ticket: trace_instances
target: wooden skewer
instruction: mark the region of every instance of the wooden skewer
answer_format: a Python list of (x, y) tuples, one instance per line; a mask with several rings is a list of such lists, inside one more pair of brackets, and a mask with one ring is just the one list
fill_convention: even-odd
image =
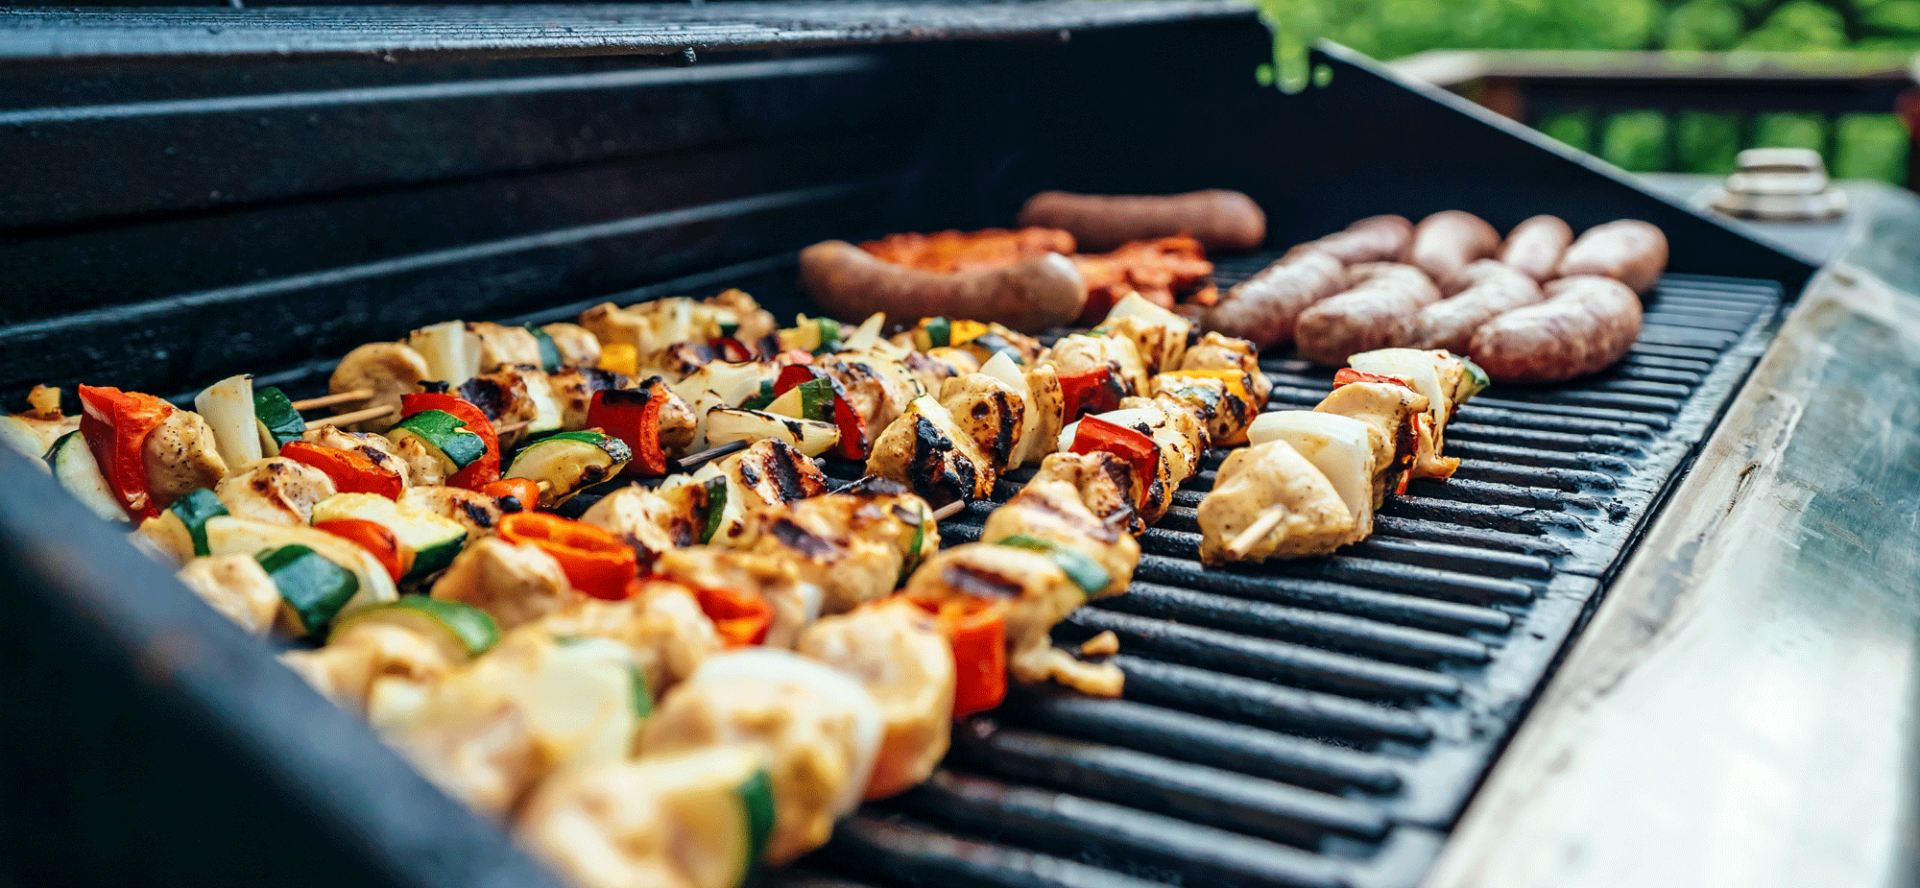
[(502, 436), (517, 432), (526, 428), (530, 425), (530, 421), (521, 421), (496, 427), (495, 431), (497, 435)]
[(747, 441), (741, 440), (721, 445), (702, 451), (690, 454), (677, 460), (676, 465), (680, 471), (689, 471), (698, 467), (709, 461), (744, 450), (749, 446)]
[(939, 508), (932, 513), (932, 517), (937, 521), (944, 520), (957, 514), (966, 508), (967, 504), (964, 500), (957, 500)]
[(368, 389), (355, 389), (348, 391), (304, 400), (294, 401), (290, 405), (297, 411), (303, 411), (333, 406), (339, 404), (364, 401), (374, 397), (375, 391)]
[(310, 430), (327, 426), (342, 426), (358, 422), (381, 418), (399, 412), (395, 405), (384, 405), (309, 421), (304, 426)]
[(1230, 542), (1226, 548), (1227, 552), (1237, 557), (1244, 555), (1251, 547), (1275, 528), (1286, 517), (1286, 508), (1276, 505), (1263, 510), (1253, 523)]

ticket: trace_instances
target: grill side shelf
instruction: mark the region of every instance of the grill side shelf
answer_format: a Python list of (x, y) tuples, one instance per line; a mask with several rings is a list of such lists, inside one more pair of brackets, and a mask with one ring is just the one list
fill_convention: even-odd
[[(1581, 621), (1761, 353), (1783, 297), (1772, 282), (1674, 275), (1650, 297), (1642, 338), (1622, 365), (1567, 386), (1496, 388), (1460, 409), (1448, 446), (1463, 461), (1455, 480), (1419, 483), (1382, 509), (1373, 538), (1331, 557), (1202, 570), (1194, 509), (1211, 485), (1219, 453), (1179, 493), (1168, 517), (1142, 537), (1143, 559), (1129, 593), (1082, 608), (1055, 632), (1065, 645), (1109, 629), (1119, 636), (1128, 686), (1123, 700), (1096, 700), (1053, 689), (1023, 689), (1004, 709), (956, 726), (955, 751), (934, 783), (899, 799), (867, 806), (789, 885), (828, 884), (825, 874), (882, 884), (946, 883), (1006, 886), (1132, 886), (1154, 884), (1411, 886), (1417, 882)], [(1262, 362), (1275, 387), (1270, 410), (1308, 409), (1328, 391), (1332, 372), (1284, 356)], [(1032, 472), (1009, 472), (990, 503), (975, 503), (942, 527), (945, 545), (974, 540), (992, 507), (1017, 491)], [(1261, 266), (1219, 268), (1223, 285)]]

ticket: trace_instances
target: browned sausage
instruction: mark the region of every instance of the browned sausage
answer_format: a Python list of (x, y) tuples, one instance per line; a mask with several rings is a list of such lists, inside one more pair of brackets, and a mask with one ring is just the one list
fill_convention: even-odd
[(1063, 229), (1074, 235), (1082, 252), (1109, 252), (1129, 242), (1189, 234), (1211, 252), (1245, 252), (1259, 248), (1266, 238), (1266, 221), (1262, 209), (1249, 197), (1241, 192), (1215, 189), (1171, 195), (1142, 196), (1086, 195), (1057, 191), (1040, 192), (1028, 200), (1018, 216), (1018, 225)]
[(1423, 219), (1415, 229), (1407, 257), (1408, 262), (1424, 271), (1435, 281), (1446, 281), (1470, 263), (1478, 259), (1491, 257), (1500, 246), (1500, 237), (1495, 229), (1479, 217), (1462, 211), (1450, 210), (1436, 213)]
[(1382, 215), (1365, 218), (1354, 223), (1344, 230), (1295, 247), (1288, 254), (1313, 249), (1328, 253), (1346, 264), (1378, 262), (1396, 262), (1401, 260), (1412, 240), (1414, 227), (1406, 218), (1396, 215)]
[(1205, 329), (1248, 340), (1258, 349), (1293, 340), (1296, 320), (1308, 307), (1346, 288), (1348, 283), (1344, 267), (1336, 258), (1318, 251), (1309, 251), (1284, 258), (1230, 289), (1220, 302), (1207, 311), (1203, 325)]
[(1494, 380), (1506, 382), (1555, 382), (1599, 371), (1626, 356), (1640, 332), (1643, 314), (1638, 296), (1625, 285), (1609, 277), (1575, 275), (1549, 283), (1545, 302), (1508, 311), (1483, 325), (1474, 333), (1468, 353)]
[(1521, 222), (1510, 231), (1498, 254), (1499, 261), (1529, 275), (1535, 282), (1543, 282), (1554, 277), (1556, 268), (1573, 237), (1571, 228), (1560, 218), (1550, 215), (1537, 215)]
[(1311, 306), (1298, 317), (1295, 334), (1300, 356), (1325, 366), (1344, 366), (1352, 354), (1389, 346), (1398, 321), (1441, 299), (1438, 289), (1425, 273), (1411, 266), (1394, 263), (1368, 263), (1349, 268), (1350, 275), (1356, 282), (1353, 288)]
[(1475, 329), (1506, 311), (1540, 302), (1543, 298), (1540, 288), (1529, 275), (1493, 260), (1478, 260), (1455, 278), (1472, 277), (1476, 282), (1454, 295), (1420, 309), (1418, 313), (1401, 319), (1393, 337), (1393, 345), (1429, 349), (1444, 349), (1457, 354), (1466, 354)]
[(1651, 290), (1664, 270), (1668, 259), (1668, 244), (1663, 232), (1652, 224), (1637, 220), (1619, 220), (1595, 227), (1583, 233), (1567, 250), (1556, 269), (1559, 276), (1600, 275), (1620, 280), (1637, 293), (1645, 293)]
[(890, 319), (905, 320), (933, 316), (1001, 323), (1020, 331), (1036, 332), (1077, 319), (1087, 297), (1085, 284), (1070, 258), (1052, 252), (1008, 266), (988, 270), (953, 273), (931, 272), (888, 263), (849, 243), (835, 240), (812, 245), (800, 253), (801, 287), (829, 313), (843, 321), (859, 322), (875, 312), (885, 312)]

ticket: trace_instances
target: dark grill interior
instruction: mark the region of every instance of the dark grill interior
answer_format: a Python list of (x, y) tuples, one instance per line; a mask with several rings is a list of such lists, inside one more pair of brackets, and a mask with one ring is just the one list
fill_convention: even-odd
[[(1196, 509), (1226, 451), (1217, 449), (1177, 494), (1173, 510), (1141, 537), (1143, 557), (1129, 592), (1078, 610), (1055, 633), (1067, 645), (1107, 629), (1119, 636), (1127, 687), (1123, 700), (1094, 699), (1052, 689), (1024, 689), (1002, 710), (958, 726), (947, 767), (926, 786), (863, 811), (802, 869), (881, 884), (1411, 886), (1418, 880), (1585, 613), (1760, 351), (1783, 294), (1766, 281), (1669, 274), (1650, 301), (1643, 335), (1626, 362), (1598, 377), (1565, 387), (1495, 387), (1466, 404), (1449, 427), (1447, 448), (1463, 462), (1453, 480), (1417, 482), (1380, 511), (1373, 537), (1332, 557), (1209, 570), (1198, 564)], [(1329, 391), (1333, 373), (1289, 357), (1262, 362), (1274, 385), (1269, 410), (1310, 409)], [(992, 502), (976, 502), (941, 526), (944, 543), (973, 542), (989, 513), (1033, 475), (1027, 468), (1001, 479)], [(791, 273), (782, 268), (737, 283), (777, 304), (793, 304)], [(1236, 283), (1275, 257), (1262, 255), (1222, 263), (1220, 283)], [(829, 461), (829, 475), (852, 481), (861, 466)]]

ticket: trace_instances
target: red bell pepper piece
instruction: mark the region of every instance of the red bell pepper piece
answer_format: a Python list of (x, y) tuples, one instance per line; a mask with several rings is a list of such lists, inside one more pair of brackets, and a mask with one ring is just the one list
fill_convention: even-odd
[(699, 588), (693, 590), (701, 609), (713, 622), (718, 633), (729, 648), (763, 644), (773, 617), (771, 605), (761, 596), (752, 590)]
[(920, 601), (913, 602), (932, 613), (941, 632), (949, 641), (954, 659), (956, 682), (952, 714), (956, 718), (995, 708), (1003, 702), (1007, 693), (1006, 638), (1005, 617), (1008, 606), (1006, 601), (966, 595), (955, 595), (935, 603)]
[(416, 554), (411, 548), (401, 543), (390, 529), (378, 523), (362, 519), (334, 519), (314, 523), (315, 528), (353, 542), (372, 554), (396, 583), (412, 566)]
[(402, 418), (425, 411), (438, 410), (451, 414), (461, 420), (467, 429), (479, 435), (485, 444), (486, 450), (482, 456), (447, 479), (447, 486), (476, 490), (500, 478), (501, 455), (497, 433), (484, 412), (470, 402), (453, 395), (444, 393), (415, 393), (402, 396)]
[(144, 443), (149, 434), (165, 421), (176, 409), (170, 404), (154, 396), (107, 387), (82, 386), (77, 389), (84, 409), (80, 430), (105, 479), (122, 506), (136, 523), (146, 518), (157, 517), (162, 504), (155, 502), (151, 494), (144, 461)]
[(709, 346), (721, 360), (732, 363), (746, 362), (753, 359), (753, 351), (736, 338), (730, 337), (715, 338), (710, 342)]
[(523, 511), (505, 515), (498, 524), (498, 536), (509, 542), (536, 546), (555, 558), (573, 586), (587, 595), (608, 600), (621, 600), (631, 593), (638, 568), (635, 551), (613, 534), (596, 526), (546, 513)]
[(1058, 377), (1062, 387), (1065, 422), (1072, 422), (1086, 414), (1106, 412), (1117, 409), (1123, 393), (1121, 386), (1109, 367), (1095, 367)]
[(1140, 485), (1140, 501), (1135, 505), (1144, 506), (1145, 498), (1156, 476), (1160, 455), (1159, 450), (1150, 437), (1138, 431), (1095, 416), (1087, 416), (1080, 420), (1071, 449), (1073, 453), (1107, 452), (1121, 457), (1129, 462)]
[(776, 380), (774, 388), (776, 396), (785, 394), (789, 390), (814, 379), (826, 379), (834, 390), (834, 420), (839, 435), (833, 452), (838, 456), (851, 460), (866, 460), (870, 451), (870, 444), (864, 423), (854, 410), (841, 382), (821, 368), (808, 364), (797, 364), (784, 367)]
[(512, 497), (520, 504), (522, 509), (532, 509), (538, 506), (540, 490), (537, 482), (531, 479), (521, 478), (506, 478), (488, 484), (481, 488), (481, 493), (497, 498)]
[(1398, 378), (1360, 371), (1350, 368), (1342, 368), (1336, 373), (1333, 383), (1334, 388), (1357, 382), (1375, 383), (1406, 386), (1404, 382)]
[(659, 376), (646, 380), (639, 389), (604, 389), (594, 393), (586, 418), (588, 428), (597, 428), (627, 444), (633, 455), (621, 474), (648, 477), (663, 477), (668, 471), (667, 457), (660, 443), (659, 428), (663, 409), (667, 401), (668, 390)]
[(338, 493), (370, 493), (396, 500), (404, 490), (404, 482), (396, 470), (376, 464), (362, 454), (295, 440), (282, 446), (279, 456), (319, 469), (332, 480)]

